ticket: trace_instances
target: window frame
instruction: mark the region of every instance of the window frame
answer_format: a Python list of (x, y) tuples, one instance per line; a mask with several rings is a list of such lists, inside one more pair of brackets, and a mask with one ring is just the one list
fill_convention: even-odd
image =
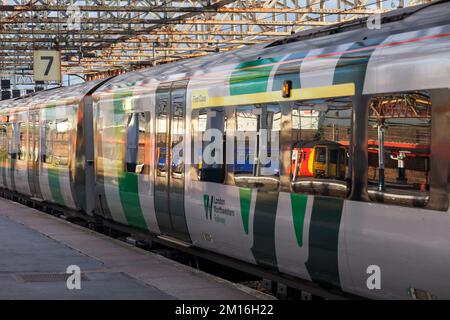
[[(233, 175), (232, 178), (232, 184), (238, 187), (252, 188), (267, 192), (278, 192), (281, 188), (281, 180), (282, 172), (281, 155), (282, 151), (281, 146), (282, 114), (282, 105), (277, 101), (272, 102), (251, 104), (236, 106), (233, 111), (234, 115), (234, 123), (229, 125), (234, 125), (233, 135), (234, 143), (234, 159), (233, 164), (226, 166), (231, 167)], [(256, 130), (246, 131), (255, 135), (255, 140), (250, 141), (249, 135), (245, 135), (245, 147), (248, 144), (255, 142), (255, 152), (250, 154), (250, 145), (248, 145), (249, 152), (244, 151), (244, 155), (249, 157), (249, 165), (252, 166), (252, 173), (236, 177), (236, 168), (238, 157), (237, 151), (239, 146), (238, 141), (239, 136), (238, 132), (246, 132), (239, 129), (238, 112), (245, 112), (244, 109), (250, 109), (252, 114), (256, 115)], [(278, 143), (275, 145), (278, 146), (277, 169), (275, 174), (270, 175), (262, 174), (261, 170), (266, 165), (261, 163), (261, 153), (263, 149), (261, 146), (261, 130), (267, 130), (267, 141), (272, 146), (272, 132), (277, 130)], [(263, 121), (268, 119), (268, 112), (273, 112), (272, 122), (269, 129), (269, 123), (265, 123), (263, 128)], [(274, 130), (275, 114), (279, 114), (279, 124), (278, 129)], [(266, 150), (266, 156), (272, 157), (273, 151)], [(254, 153), (256, 162), (250, 162), (250, 156)], [(265, 119), (263, 118), (264, 106), (266, 109)], [(266, 110), (270, 108), (274, 110)], [(256, 112), (254, 110), (261, 110)], [(226, 133), (228, 137), (229, 132)]]
[[(191, 151), (192, 165), (191, 163), (190, 178), (193, 181), (197, 181), (222, 184), (226, 185), (226, 177), (228, 172), (227, 159), (227, 148), (227, 125), (229, 113), (233, 107), (207, 107), (205, 108), (192, 110), (191, 115), (191, 134), (192, 132), (191, 140), (192, 144)], [(203, 151), (208, 144), (208, 142), (203, 141), (204, 132), (208, 129), (209, 120), (212, 113), (215, 113), (214, 118), (217, 114), (217, 112), (223, 112), (222, 148), (223, 164), (215, 164), (211, 165), (219, 167), (210, 167), (209, 169), (219, 173), (219, 177), (215, 176), (211, 179), (203, 179), (204, 176)], [(201, 116), (204, 116), (204, 128), (200, 128), (200, 120)], [(195, 154), (199, 151), (198, 148), (201, 148), (201, 154)], [(219, 128), (211, 128), (215, 130)]]
[[(286, 102), (288, 110), (291, 134), (289, 148), (289, 167), (287, 175), (289, 186), (289, 192), (315, 196), (320, 196), (331, 197), (341, 199), (349, 199), (353, 188), (352, 172), (353, 168), (352, 150), (354, 146), (353, 138), (354, 132), (354, 114), (357, 108), (357, 103), (353, 96), (339, 96), (335, 97), (328, 97), (323, 98), (298, 100)], [(350, 113), (350, 123), (347, 127), (348, 142), (348, 146), (343, 146), (346, 148), (348, 156), (344, 158), (344, 165), (348, 167), (344, 170), (344, 174), (338, 180), (337, 177), (339, 167), (336, 163), (336, 173), (331, 179), (323, 178), (312, 178), (310, 184), (314, 186), (318, 182), (319, 186), (315, 192), (316, 186), (310, 190), (301, 190), (294, 185), (302, 182), (293, 170), (293, 158), (295, 149), (300, 149), (297, 152), (296, 157), (303, 161), (307, 155), (303, 149), (307, 147), (300, 147), (299, 143), (302, 136), (301, 132), (302, 114), (300, 109), (302, 104), (318, 102), (322, 100), (337, 100), (346, 98), (351, 105)], [(325, 139), (305, 141), (306, 145), (311, 144), (318, 143), (316, 147), (325, 150), (325, 160), (329, 159), (331, 150), (339, 150), (330, 145), (324, 144)], [(341, 195), (325, 193), (321, 193), (321, 189), (330, 190), (325, 185), (336, 185), (337, 182), (341, 187), (331, 192), (341, 193)], [(328, 160), (324, 164), (324, 174), (327, 174), (330, 164)], [(313, 157), (313, 172), (314, 170), (314, 164), (318, 154), (312, 152), (308, 155)], [(294, 117), (297, 116), (299, 127), (294, 129)], [(318, 119), (317, 126), (317, 133), (322, 129)], [(313, 111), (313, 107), (302, 111)], [(343, 186), (346, 190), (340, 190)], [(284, 148), (288, 147), (286, 142)], [(296, 166), (295, 170), (299, 169)], [(296, 112), (293, 110), (299, 110)], [(339, 154), (336, 156), (339, 158)], [(324, 187), (320, 187), (322, 184)]]
[[(427, 89), (407, 90), (395, 92), (389, 92), (373, 94), (367, 96), (367, 102), (364, 107), (369, 110), (371, 100), (375, 97), (382, 95), (388, 96), (391, 95), (399, 95), (419, 91), (427, 91), (431, 102), (431, 112), (430, 139), (429, 147), (430, 155), (428, 162), (429, 190), (427, 195), (428, 199), (425, 205), (419, 206), (399, 203), (393, 200), (388, 202), (374, 200), (369, 197), (368, 180), (368, 174), (365, 178), (366, 187), (365, 191), (368, 195), (366, 201), (373, 203), (398, 206), (401, 207), (415, 209), (427, 209), (437, 211), (449, 211), (450, 195), (448, 192), (450, 184), (450, 160), (439, 152), (439, 145), (444, 141), (450, 144), (450, 130), (448, 127), (450, 123), (445, 123), (446, 118), (450, 115), (450, 88), (441, 88), (439, 89)], [(369, 118), (369, 113), (367, 111), (366, 132), (368, 138)], [(447, 175), (441, 175), (447, 171)]]
[[(150, 155), (150, 139), (151, 135), (150, 128), (150, 111), (134, 111), (126, 113), (125, 121), (126, 119), (125, 133), (125, 143), (124, 170), (127, 174), (146, 175), (150, 174), (150, 167), (149, 163)], [(134, 165), (134, 170), (130, 171), (129, 164), (134, 164), (128, 161), (129, 149), (133, 149), (129, 147), (129, 132), (130, 116), (136, 117), (137, 125), (137, 132), (136, 139), (137, 137), (135, 152), (136, 162)], [(140, 127), (142, 118), (144, 120), (144, 124), (145, 130), (143, 137), (143, 146), (141, 149), (141, 134)], [(142, 163), (140, 161), (141, 151), (143, 152), (143, 156)]]

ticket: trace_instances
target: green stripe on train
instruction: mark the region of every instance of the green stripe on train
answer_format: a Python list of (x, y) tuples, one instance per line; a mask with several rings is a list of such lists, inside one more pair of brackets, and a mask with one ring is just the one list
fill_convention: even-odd
[(61, 187), (59, 177), (59, 168), (58, 168), (54, 166), (53, 167), (49, 167), (47, 170), (49, 185), (52, 195), (53, 200), (57, 203), (63, 206), (65, 205), (64, 197), (63, 196), (61, 191)]
[[(339, 272), (338, 254), (339, 242), (339, 234), (344, 200), (335, 198), (315, 196), (314, 200), (311, 218), (309, 236), (309, 256), (306, 265), (311, 278), (315, 282), (326, 285), (330, 285), (341, 288)], [(349, 52), (344, 54), (340, 57), (335, 69), (333, 80), (333, 84), (338, 84), (350, 82), (355, 82), (356, 95), (360, 95), (363, 93), (364, 81), (368, 62), (375, 49), (374, 47), (384, 41), (384, 37), (373, 38), (354, 43), (349, 49)], [(361, 52), (357, 49), (370, 48), (372, 49)]]
[(246, 62), (239, 64), (236, 68), (237, 70), (232, 73), (230, 79), (230, 95), (235, 95), (256, 93), (265, 92), (267, 91), (267, 86), (270, 74), (273, 68), (273, 64), (279, 61), (283, 57), (272, 57), (274, 58), (269, 58)]
[[(62, 206), (65, 206), (65, 203), (61, 188), (60, 179), (60, 168), (59, 168), (53, 164), (49, 164), (47, 171), (47, 175), (49, 186), (51, 193), (53, 201)], [(55, 104), (49, 104), (45, 109), (45, 121), (52, 121), (56, 123), (56, 119), (55, 108), (58, 106)]]
[(249, 216), (250, 208), (252, 193), (252, 189), (248, 188), (239, 188), (240, 202), (241, 215), (245, 234), (248, 234), (249, 228)]
[[(124, 151), (122, 143), (116, 143), (116, 153), (118, 162), (116, 168), (118, 177), (119, 189), (119, 194), (122, 208), (128, 223), (131, 226), (143, 229), (148, 229), (147, 225), (145, 221), (140, 203), (138, 183), (138, 175), (134, 173), (130, 173), (126, 172), (123, 160), (124, 158)], [(125, 92), (127, 93), (115, 94), (113, 98), (115, 133), (116, 141), (122, 141), (126, 142), (126, 136), (124, 133), (123, 127), (126, 122), (126, 114), (124, 110), (124, 100), (132, 96), (132, 92)]]
[(341, 288), (339, 273), (338, 256), (338, 247), (339, 233), (344, 199), (316, 196), (314, 198), (309, 231), (309, 256), (306, 265), (307, 269), (312, 280), (317, 283), (325, 285), (330, 285)]
[(255, 260), (258, 265), (277, 270), (277, 263), (275, 239), (275, 231), (276, 217), (279, 195), (279, 191), (267, 191), (269, 192), (261, 191), (256, 191), (256, 199), (253, 220), (253, 245), (251, 249)]

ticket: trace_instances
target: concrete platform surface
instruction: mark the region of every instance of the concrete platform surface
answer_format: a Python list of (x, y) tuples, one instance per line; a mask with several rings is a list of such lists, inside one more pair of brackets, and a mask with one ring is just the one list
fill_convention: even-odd
[[(191, 268), (153, 253), (138, 248), (25, 206), (11, 201), (0, 198), (0, 299), (260, 299), (266, 296), (256, 291), (230, 282)], [(81, 289), (68, 290), (66, 283), (67, 277), (65, 273), (69, 265), (77, 265), (81, 270)]]

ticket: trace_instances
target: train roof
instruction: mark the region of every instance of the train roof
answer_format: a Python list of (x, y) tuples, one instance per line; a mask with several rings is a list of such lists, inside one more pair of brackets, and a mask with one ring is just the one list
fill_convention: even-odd
[[(450, 8), (447, 4), (449, 0), (440, 0), (429, 3), (394, 10), (383, 13), (380, 20), (381, 25), (408, 19), (407, 23), (410, 25), (422, 22), (425, 17), (428, 21), (432, 20), (441, 21), (446, 16), (448, 21), (448, 11), (443, 10), (442, 7), (446, 7)], [(364, 28), (367, 24), (368, 17), (364, 17), (358, 19), (337, 23), (332, 25), (319, 27), (298, 32), (290, 36), (274, 41), (266, 47), (270, 47), (295, 42), (322, 37)], [(425, 13), (420, 11), (425, 9), (427, 9)], [(414, 18), (410, 17), (414, 14)]]
[(325, 140), (317, 140), (315, 141), (300, 141), (295, 143), (296, 148), (297, 147), (304, 148), (312, 148), (316, 146), (326, 146), (337, 147), (341, 147), (343, 146), (339, 143), (333, 141)]
[(247, 46), (243, 48), (227, 52), (213, 54), (198, 58), (194, 58), (144, 69), (120, 75), (111, 80), (99, 89), (95, 93), (110, 92), (115, 92), (120, 89), (129, 90), (130, 86), (144, 84), (152, 81), (159, 82), (171, 81), (208, 73), (221, 72), (227, 69), (233, 69), (237, 65), (244, 62), (257, 60), (263, 58), (268, 59), (293, 52), (306, 51), (327, 47), (337, 46), (344, 43), (360, 41), (398, 33), (414, 31), (435, 26), (449, 24), (450, 0), (443, 0), (428, 4), (405, 8), (381, 14), (382, 25), (380, 29), (367, 29), (366, 24), (367, 18), (337, 24), (325, 27), (303, 31), (279, 41), (275, 41)]
[(0, 102), (0, 110), (5, 108), (24, 107), (29, 108), (40, 105), (45, 105), (58, 102), (59, 104), (63, 101), (78, 101), (84, 97), (88, 93), (105, 81), (105, 79), (100, 80), (96, 80), (74, 85), (69, 87), (58, 87), (43, 91), (36, 92), (22, 97), (7, 100)]

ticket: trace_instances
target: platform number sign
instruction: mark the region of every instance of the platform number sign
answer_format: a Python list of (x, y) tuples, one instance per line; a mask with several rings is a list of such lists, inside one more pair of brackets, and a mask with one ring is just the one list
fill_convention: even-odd
[(34, 81), (61, 81), (61, 56), (60, 51), (56, 50), (34, 50)]

